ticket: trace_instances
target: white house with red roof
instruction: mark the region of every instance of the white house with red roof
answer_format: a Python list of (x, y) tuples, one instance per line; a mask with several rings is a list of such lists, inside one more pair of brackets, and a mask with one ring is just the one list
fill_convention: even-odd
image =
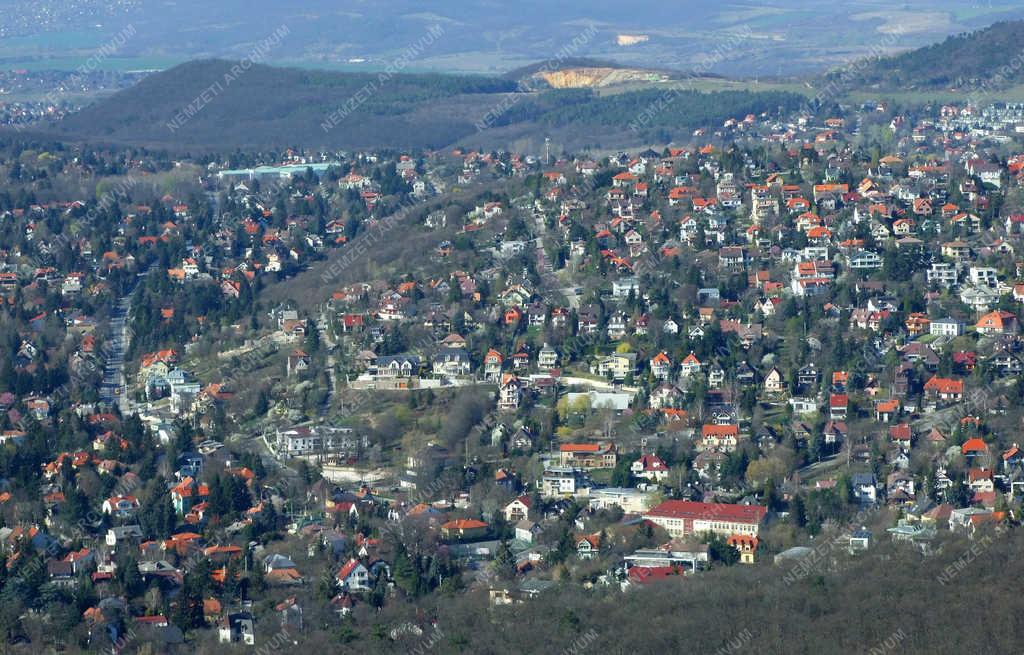
[(484, 380), (496, 382), (500, 380), (504, 359), (500, 352), (494, 349), (489, 349), (484, 358)]
[(982, 316), (974, 326), (979, 334), (1016, 334), (1019, 328), (1017, 319), (1015, 315), (1009, 312), (1001, 310), (996, 310)]
[(532, 505), (532, 501), (530, 495), (521, 495), (511, 501), (504, 507), (502, 511), (507, 522), (513, 524), (528, 517), (529, 512)]
[(839, 393), (832, 393), (830, 396), (830, 420), (844, 420), (847, 418), (849, 399), (847, 394)]
[(672, 362), (666, 352), (662, 351), (652, 358), (649, 363), (652, 374), (657, 380), (668, 380), (671, 372)]
[(723, 425), (713, 424), (703, 424), (702, 432), (695, 445), (699, 452), (709, 451), (734, 452), (738, 446), (739, 434), (739, 429), (737, 425), (732, 423)]
[(368, 591), (371, 589), (368, 569), (357, 559), (351, 558), (343, 565), (336, 575), (337, 584), (342, 590), (349, 591)]
[(120, 517), (127, 517), (132, 514), (139, 508), (140, 504), (137, 498), (133, 496), (115, 496), (105, 500), (102, 506), (103, 513)]
[(667, 478), (669, 473), (669, 468), (661, 458), (653, 454), (645, 454), (631, 464), (631, 472), (636, 477), (659, 482)]
[(693, 375), (701, 372), (702, 364), (692, 351), (681, 363), (680, 368), (680, 373), (685, 376)]
[(170, 491), (172, 502), (176, 511), (180, 514), (185, 514), (195, 505), (207, 499), (209, 494), (208, 485), (199, 483), (191, 477), (185, 477), (175, 486)]
[(499, 390), (498, 409), (504, 411), (514, 411), (518, 408), (522, 398), (522, 384), (518, 377), (512, 374), (504, 374), (499, 385)]

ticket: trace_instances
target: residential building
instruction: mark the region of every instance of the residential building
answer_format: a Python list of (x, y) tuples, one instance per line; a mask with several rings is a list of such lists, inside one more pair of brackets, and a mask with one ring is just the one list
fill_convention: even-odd
[(644, 514), (644, 518), (666, 529), (673, 538), (712, 532), (725, 537), (737, 534), (756, 536), (767, 515), (767, 508), (759, 505), (743, 505), (672, 500), (668, 500), (649, 510)]

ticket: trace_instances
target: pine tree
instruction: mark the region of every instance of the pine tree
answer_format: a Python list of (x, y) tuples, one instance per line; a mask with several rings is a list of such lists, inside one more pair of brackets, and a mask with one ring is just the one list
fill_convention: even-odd
[(144, 588), (144, 582), (139, 570), (137, 562), (132, 556), (125, 564), (122, 569), (123, 573), (121, 582), (126, 595), (131, 598), (140, 595)]
[(237, 512), (243, 512), (251, 507), (251, 497), (248, 489), (242, 479), (234, 476), (230, 476), (231, 484), (231, 493), (230, 500), (232, 509)]
[(269, 399), (266, 390), (262, 389), (258, 393), (254, 408), (254, 417), (261, 417), (265, 415), (269, 409)]
[(238, 590), (239, 584), (240, 565), (236, 557), (230, 557), (225, 566), (225, 574), (223, 588), (224, 595), (230, 600), (235, 596)]
[(185, 631), (203, 626), (203, 605), (201, 592), (195, 585), (193, 576), (186, 576), (179, 595), (172, 620), (180, 629)]
[(795, 495), (790, 504), (790, 514), (793, 519), (794, 524), (799, 528), (805, 527), (807, 518), (806, 513), (806, 506), (802, 496), (800, 495)]
[(515, 577), (516, 571), (515, 557), (510, 548), (508, 540), (506, 540), (501, 543), (496, 553), (493, 566), (496, 574), (501, 580), (510, 580)]
[(305, 341), (305, 349), (308, 354), (312, 355), (319, 351), (320, 347), (320, 338), (318, 329), (313, 321), (307, 321), (307, 331)]
[(402, 589), (411, 596), (416, 596), (420, 585), (419, 575), (404, 546), (399, 545), (396, 550), (394, 561), (392, 568), (392, 576), (397, 586)]
[(169, 494), (158, 492), (158, 496), (154, 498), (147, 504), (149, 510), (142, 512), (142, 522), (155, 537), (168, 537), (176, 526), (177, 516)]
[(228, 502), (230, 490), (225, 491), (225, 482), (228, 478), (222, 479), (220, 475), (216, 474), (210, 482), (209, 487), (208, 508), (211, 515), (216, 516), (222, 516), (228, 513), (230, 508)]
[(265, 573), (262, 564), (258, 561), (254, 561), (249, 577), (250, 581), (249, 587), (259, 592), (265, 591), (267, 586), (265, 578)]
[(719, 561), (728, 566), (732, 565), (739, 561), (740, 555), (737, 549), (727, 544), (724, 538), (719, 535), (714, 535), (707, 541), (710, 558), (714, 561)]

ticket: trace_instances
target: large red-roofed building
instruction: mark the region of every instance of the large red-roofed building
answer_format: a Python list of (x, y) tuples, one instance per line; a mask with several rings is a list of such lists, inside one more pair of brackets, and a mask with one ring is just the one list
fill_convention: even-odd
[(710, 531), (726, 537), (735, 534), (758, 536), (759, 526), (764, 522), (768, 508), (758, 505), (745, 505), (668, 500), (649, 510), (643, 517), (666, 529), (672, 537), (686, 536)]

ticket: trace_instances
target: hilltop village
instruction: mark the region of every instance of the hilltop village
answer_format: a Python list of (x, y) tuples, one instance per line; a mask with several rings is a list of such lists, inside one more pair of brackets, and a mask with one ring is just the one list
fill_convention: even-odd
[(833, 115), (804, 111), (742, 116), (694, 132), (690, 143), (622, 152), (532, 154), (462, 148), (416, 152), (272, 152), (172, 158), (164, 153), (36, 143), (0, 148), (0, 410), (0, 626), (9, 641), (88, 649), (272, 646), (323, 631), (336, 644), (366, 638), (397, 646), (457, 635), (458, 623), (410, 601), (468, 595), (498, 613), (566, 587), (629, 595), (655, 584), (689, 584), (720, 569), (773, 568), (797, 577), (844, 566), (887, 543), (928, 555), (951, 539), (997, 542), (1019, 525), (1024, 482), (1022, 415), (1024, 248), (1024, 106), (934, 104), (914, 111), (872, 101)]

